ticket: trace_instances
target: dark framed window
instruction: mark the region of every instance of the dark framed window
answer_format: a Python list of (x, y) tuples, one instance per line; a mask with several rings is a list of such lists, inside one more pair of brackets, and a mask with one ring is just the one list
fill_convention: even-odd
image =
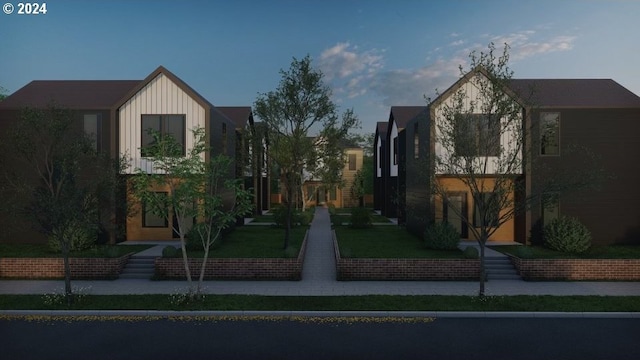
[[(143, 200), (142, 207), (142, 227), (161, 228), (168, 228), (168, 205), (165, 211), (167, 212), (163, 216), (159, 216), (151, 211), (147, 203)], [(159, 200), (165, 202), (162, 200), (168, 196), (168, 192), (155, 192), (155, 193)]]
[(148, 156), (148, 148), (156, 143), (152, 132), (156, 132), (162, 137), (167, 136), (171, 136), (181, 148), (181, 155), (185, 156), (185, 139), (186, 115), (142, 115), (141, 122), (141, 156)]
[(467, 192), (448, 192), (446, 197), (443, 202), (443, 222), (449, 223), (457, 230), (462, 238), (468, 238), (468, 228), (466, 219), (468, 215), (466, 215), (468, 211), (467, 198)]
[(550, 155), (555, 156), (559, 155), (560, 129), (560, 113), (546, 113), (544, 112), (540, 114), (540, 155)]
[(85, 114), (83, 118), (83, 129), (85, 134), (92, 143), (94, 151), (99, 152), (101, 149), (101, 114)]
[(383, 161), (382, 158), (382, 146), (379, 146), (377, 149), (377, 166), (379, 170), (382, 170)]
[(227, 148), (227, 125), (226, 123), (222, 123), (221, 135), (222, 139), (222, 153), (226, 155), (228, 153)]
[(337, 199), (337, 189), (334, 187), (329, 190), (329, 200), (332, 201), (336, 201)]
[(348, 154), (348, 169), (351, 171), (353, 171), (357, 169), (356, 156), (356, 154)]
[[(495, 193), (491, 192), (485, 192), (478, 194), (479, 198), (474, 200), (474, 208), (473, 221), (474, 227), (479, 227), (483, 225), (485, 226), (494, 227), (498, 226), (499, 218), (499, 212), (498, 199)], [(482, 213), (481, 208), (484, 208), (484, 217), (480, 214)]]
[(497, 116), (490, 114), (457, 114), (454, 118), (453, 131), (454, 139), (455, 155), (471, 157), (480, 156), (499, 156), (500, 152), (500, 120)]
[(420, 124), (416, 123), (414, 125), (414, 159), (419, 159), (419, 152), (420, 154), (419, 147), (419, 125)]

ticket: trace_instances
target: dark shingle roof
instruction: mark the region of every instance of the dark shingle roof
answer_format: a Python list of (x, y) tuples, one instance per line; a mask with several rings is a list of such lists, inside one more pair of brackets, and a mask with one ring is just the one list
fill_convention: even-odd
[(215, 108), (227, 117), (235, 122), (236, 126), (236, 129), (244, 129), (246, 126), (249, 119), (252, 115), (251, 107), (245, 106), (241, 107), (217, 106)]
[(640, 107), (640, 97), (611, 79), (511, 79), (510, 86), (523, 101), (533, 106), (545, 107), (610, 108)]
[(391, 109), (390, 119), (393, 119), (397, 126), (398, 130), (404, 129), (407, 123), (421, 113), (427, 110), (427, 106), (392, 106)]
[(385, 138), (387, 133), (388, 126), (388, 122), (377, 122), (376, 127), (376, 135), (381, 138)]
[(5, 108), (44, 107), (53, 102), (57, 105), (73, 109), (108, 109), (138, 84), (142, 80), (37, 80), (29, 83), (8, 97), (0, 103), (0, 107)]

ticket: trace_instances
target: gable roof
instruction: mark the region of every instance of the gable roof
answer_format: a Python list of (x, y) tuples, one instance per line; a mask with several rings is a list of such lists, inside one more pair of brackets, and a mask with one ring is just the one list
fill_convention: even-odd
[(600, 108), (619, 108), (640, 107), (640, 97), (611, 79), (513, 79), (508, 83), (512, 90), (523, 100), (533, 106), (540, 107)]
[(421, 113), (427, 110), (429, 108), (426, 106), (393, 106), (391, 107), (389, 123), (390, 124), (395, 121), (398, 132), (405, 128), (407, 123)]
[(165, 75), (168, 78), (198, 103), (206, 110), (210, 109), (214, 106), (210, 102), (199, 94), (182, 80), (162, 66), (160, 66), (143, 80), (141, 81), (133, 88), (116, 102), (113, 107), (117, 109), (123, 105), (137, 93), (140, 91), (152, 81), (161, 74)]
[(251, 107), (247, 106), (238, 106), (234, 107), (226, 106), (216, 106), (215, 108), (223, 114), (230, 119), (236, 123), (236, 129), (242, 129), (246, 128), (248, 122), (252, 123), (251, 118), (252, 120), (252, 112)]
[(388, 122), (377, 122), (374, 140), (374, 144), (378, 142), (378, 138), (382, 141), (386, 140), (388, 127)]
[(0, 102), (0, 108), (46, 107), (52, 102), (60, 106), (72, 109), (109, 109), (128, 92), (141, 82), (141, 80), (34, 80)]

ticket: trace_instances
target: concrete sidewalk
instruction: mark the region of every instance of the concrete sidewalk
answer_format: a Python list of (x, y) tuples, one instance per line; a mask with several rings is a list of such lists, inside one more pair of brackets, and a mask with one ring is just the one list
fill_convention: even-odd
[[(205, 292), (209, 294), (243, 294), (285, 296), (329, 296), (352, 295), (477, 295), (479, 284), (475, 281), (361, 281), (343, 282), (336, 279), (329, 215), (327, 209), (317, 207), (315, 216), (310, 228), (302, 281), (205, 281)], [(486, 283), (486, 295), (589, 295), (640, 296), (640, 282), (527, 282), (520, 280), (492, 280)], [(120, 279), (116, 280), (84, 281), (72, 281), (73, 287), (85, 289), (85, 293), (97, 295), (130, 294), (170, 294), (184, 291), (187, 287), (186, 281), (158, 281), (131, 279)], [(42, 294), (60, 292), (65, 284), (62, 280), (0, 280), (0, 294)], [(144, 251), (148, 254), (161, 254), (162, 245)]]

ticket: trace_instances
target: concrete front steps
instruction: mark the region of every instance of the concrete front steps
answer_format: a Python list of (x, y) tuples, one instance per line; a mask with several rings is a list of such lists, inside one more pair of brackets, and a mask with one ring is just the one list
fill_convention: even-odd
[(133, 255), (129, 258), (128, 262), (121, 273), (119, 277), (121, 279), (150, 279), (154, 275), (155, 271), (155, 260), (156, 256)]
[(521, 280), (521, 278), (518, 274), (515, 268), (508, 257), (504, 256), (505, 257), (485, 257), (485, 267), (487, 274), (487, 280)]

